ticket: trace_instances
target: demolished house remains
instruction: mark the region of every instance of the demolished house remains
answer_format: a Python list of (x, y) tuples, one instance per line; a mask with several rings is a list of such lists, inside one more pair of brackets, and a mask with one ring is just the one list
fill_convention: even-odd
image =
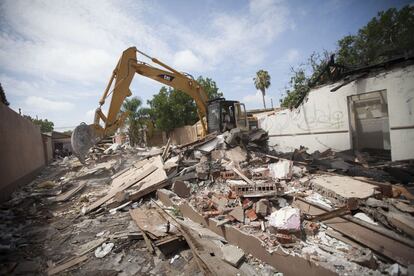
[(202, 139), (183, 145), (168, 144), (162, 148), (134, 148), (126, 144), (100, 144), (92, 149), (84, 166), (73, 156), (59, 159), (46, 167), (34, 181), (14, 193), (11, 200), (3, 204), (1, 216), (3, 222), (1, 226), (2, 274), (24, 275), (28, 273), (102, 275), (364, 275), (412, 275), (414, 256), (413, 196), (400, 175), (414, 176), (410, 162), (392, 162), (364, 153), (326, 151), (309, 154), (303, 147), (287, 154), (268, 150), (268, 134), (260, 129), (248, 134), (235, 130), (218, 135), (213, 133)]
[[(19, 187), (1, 207), (0, 275), (9, 275), (224, 275), (414, 275), (414, 186), (413, 109), (414, 66), (411, 58), (398, 61), (362, 69), (344, 75), (334, 83), (314, 88), (297, 110), (274, 111), (257, 114), (259, 128), (247, 132), (235, 128), (220, 134), (214, 132), (187, 143), (175, 144), (170, 138), (164, 146), (143, 148), (130, 146), (128, 142), (122, 144), (101, 142), (90, 149), (83, 164), (73, 156), (56, 156), (55, 161), (50, 161), (50, 152), (34, 147), (46, 143), (37, 129), (32, 129), (2, 106), (0, 113), (13, 119), (9, 123), (36, 133), (18, 148), (21, 138), (14, 140), (13, 152), (27, 151), (29, 161), (1, 164), (3, 181), (13, 184), (19, 182)], [(12, 128), (3, 145), (11, 144), (11, 135), (18, 136)], [(3, 158), (10, 157), (12, 150), (4, 149)], [(37, 174), (34, 180), (22, 187), (23, 182)], [(23, 178), (19, 177), (18, 168), (24, 169)]]

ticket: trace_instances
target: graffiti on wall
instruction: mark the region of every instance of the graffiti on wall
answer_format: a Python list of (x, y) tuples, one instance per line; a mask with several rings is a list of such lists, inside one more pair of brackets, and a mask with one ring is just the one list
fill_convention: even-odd
[(301, 109), (292, 111), (283, 111), (262, 119), (261, 121), (261, 125), (265, 130), (269, 131), (273, 134), (278, 133), (284, 133), (304, 131), (309, 132), (313, 132), (316, 130), (339, 130), (346, 127), (345, 121), (346, 117), (343, 111), (339, 110), (332, 110), (330, 107), (322, 109), (315, 106), (309, 110), (306, 110), (302, 107)]

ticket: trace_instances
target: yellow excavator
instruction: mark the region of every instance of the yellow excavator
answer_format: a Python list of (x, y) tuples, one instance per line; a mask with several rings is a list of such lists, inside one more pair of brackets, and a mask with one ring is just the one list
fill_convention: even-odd
[[(74, 129), (71, 139), (72, 147), (74, 153), (82, 163), (86, 155), (90, 148), (105, 137), (113, 134), (124, 122), (129, 113), (120, 111), (121, 107), (126, 97), (133, 95), (129, 88), (135, 73), (144, 76), (181, 91), (187, 94), (193, 98), (197, 106), (199, 119), (202, 125), (202, 136), (212, 132), (223, 132), (237, 127), (245, 131), (249, 128), (244, 104), (234, 101), (228, 101), (223, 98), (213, 99), (210, 100), (200, 84), (190, 75), (176, 70), (162, 62), (140, 51), (135, 47), (130, 47), (123, 52), (102, 96), (99, 102), (99, 106), (95, 112), (94, 123), (89, 125), (82, 123)], [(157, 67), (141, 61), (137, 60), (137, 53), (147, 58), (162, 68)], [(105, 104), (105, 100), (112, 94), (111, 100), (107, 115), (104, 114), (101, 107)]]

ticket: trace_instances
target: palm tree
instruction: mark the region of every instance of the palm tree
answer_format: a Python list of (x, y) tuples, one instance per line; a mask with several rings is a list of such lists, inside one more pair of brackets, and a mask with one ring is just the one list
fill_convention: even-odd
[(133, 146), (139, 143), (140, 138), (139, 135), (139, 129), (140, 127), (139, 122), (140, 108), (142, 104), (142, 103), (141, 99), (137, 97), (134, 97), (130, 99), (125, 99), (125, 100), (122, 107), (122, 111), (124, 112), (128, 112), (128, 116), (126, 121), (128, 125), (128, 134), (130, 141), (131, 145)]
[(260, 90), (262, 92), (263, 102), (264, 107), (266, 110), (265, 95), (266, 90), (271, 84), (271, 78), (267, 71), (263, 70), (259, 70), (256, 74), (256, 76), (257, 77), (253, 78), (256, 89)]

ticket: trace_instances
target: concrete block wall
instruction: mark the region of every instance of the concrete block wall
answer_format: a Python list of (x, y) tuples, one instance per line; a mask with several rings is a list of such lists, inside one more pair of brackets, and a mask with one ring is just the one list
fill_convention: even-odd
[(10, 195), (18, 186), (26, 184), (31, 181), (45, 164), (45, 156), (42, 138), (40, 128), (18, 114), (0, 102), (0, 192), (0, 201), (7, 199)]
[(274, 146), (277, 151), (288, 152), (302, 145), (308, 147), (310, 152), (317, 150), (321, 151), (331, 148), (338, 151), (352, 149), (352, 143), (348, 105), (348, 96), (386, 90), (388, 102), (388, 107), (391, 153), (393, 160), (414, 159), (414, 65), (403, 66), (358, 80), (341, 88), (335, 92), (329, 92), (340, 83), (320, 87), (312, 90), (303, 104), (297, 110), (282, 110), (271, 115), (264, 115), (259, 118), (259, 126), (269, 132), (269, 144)]

